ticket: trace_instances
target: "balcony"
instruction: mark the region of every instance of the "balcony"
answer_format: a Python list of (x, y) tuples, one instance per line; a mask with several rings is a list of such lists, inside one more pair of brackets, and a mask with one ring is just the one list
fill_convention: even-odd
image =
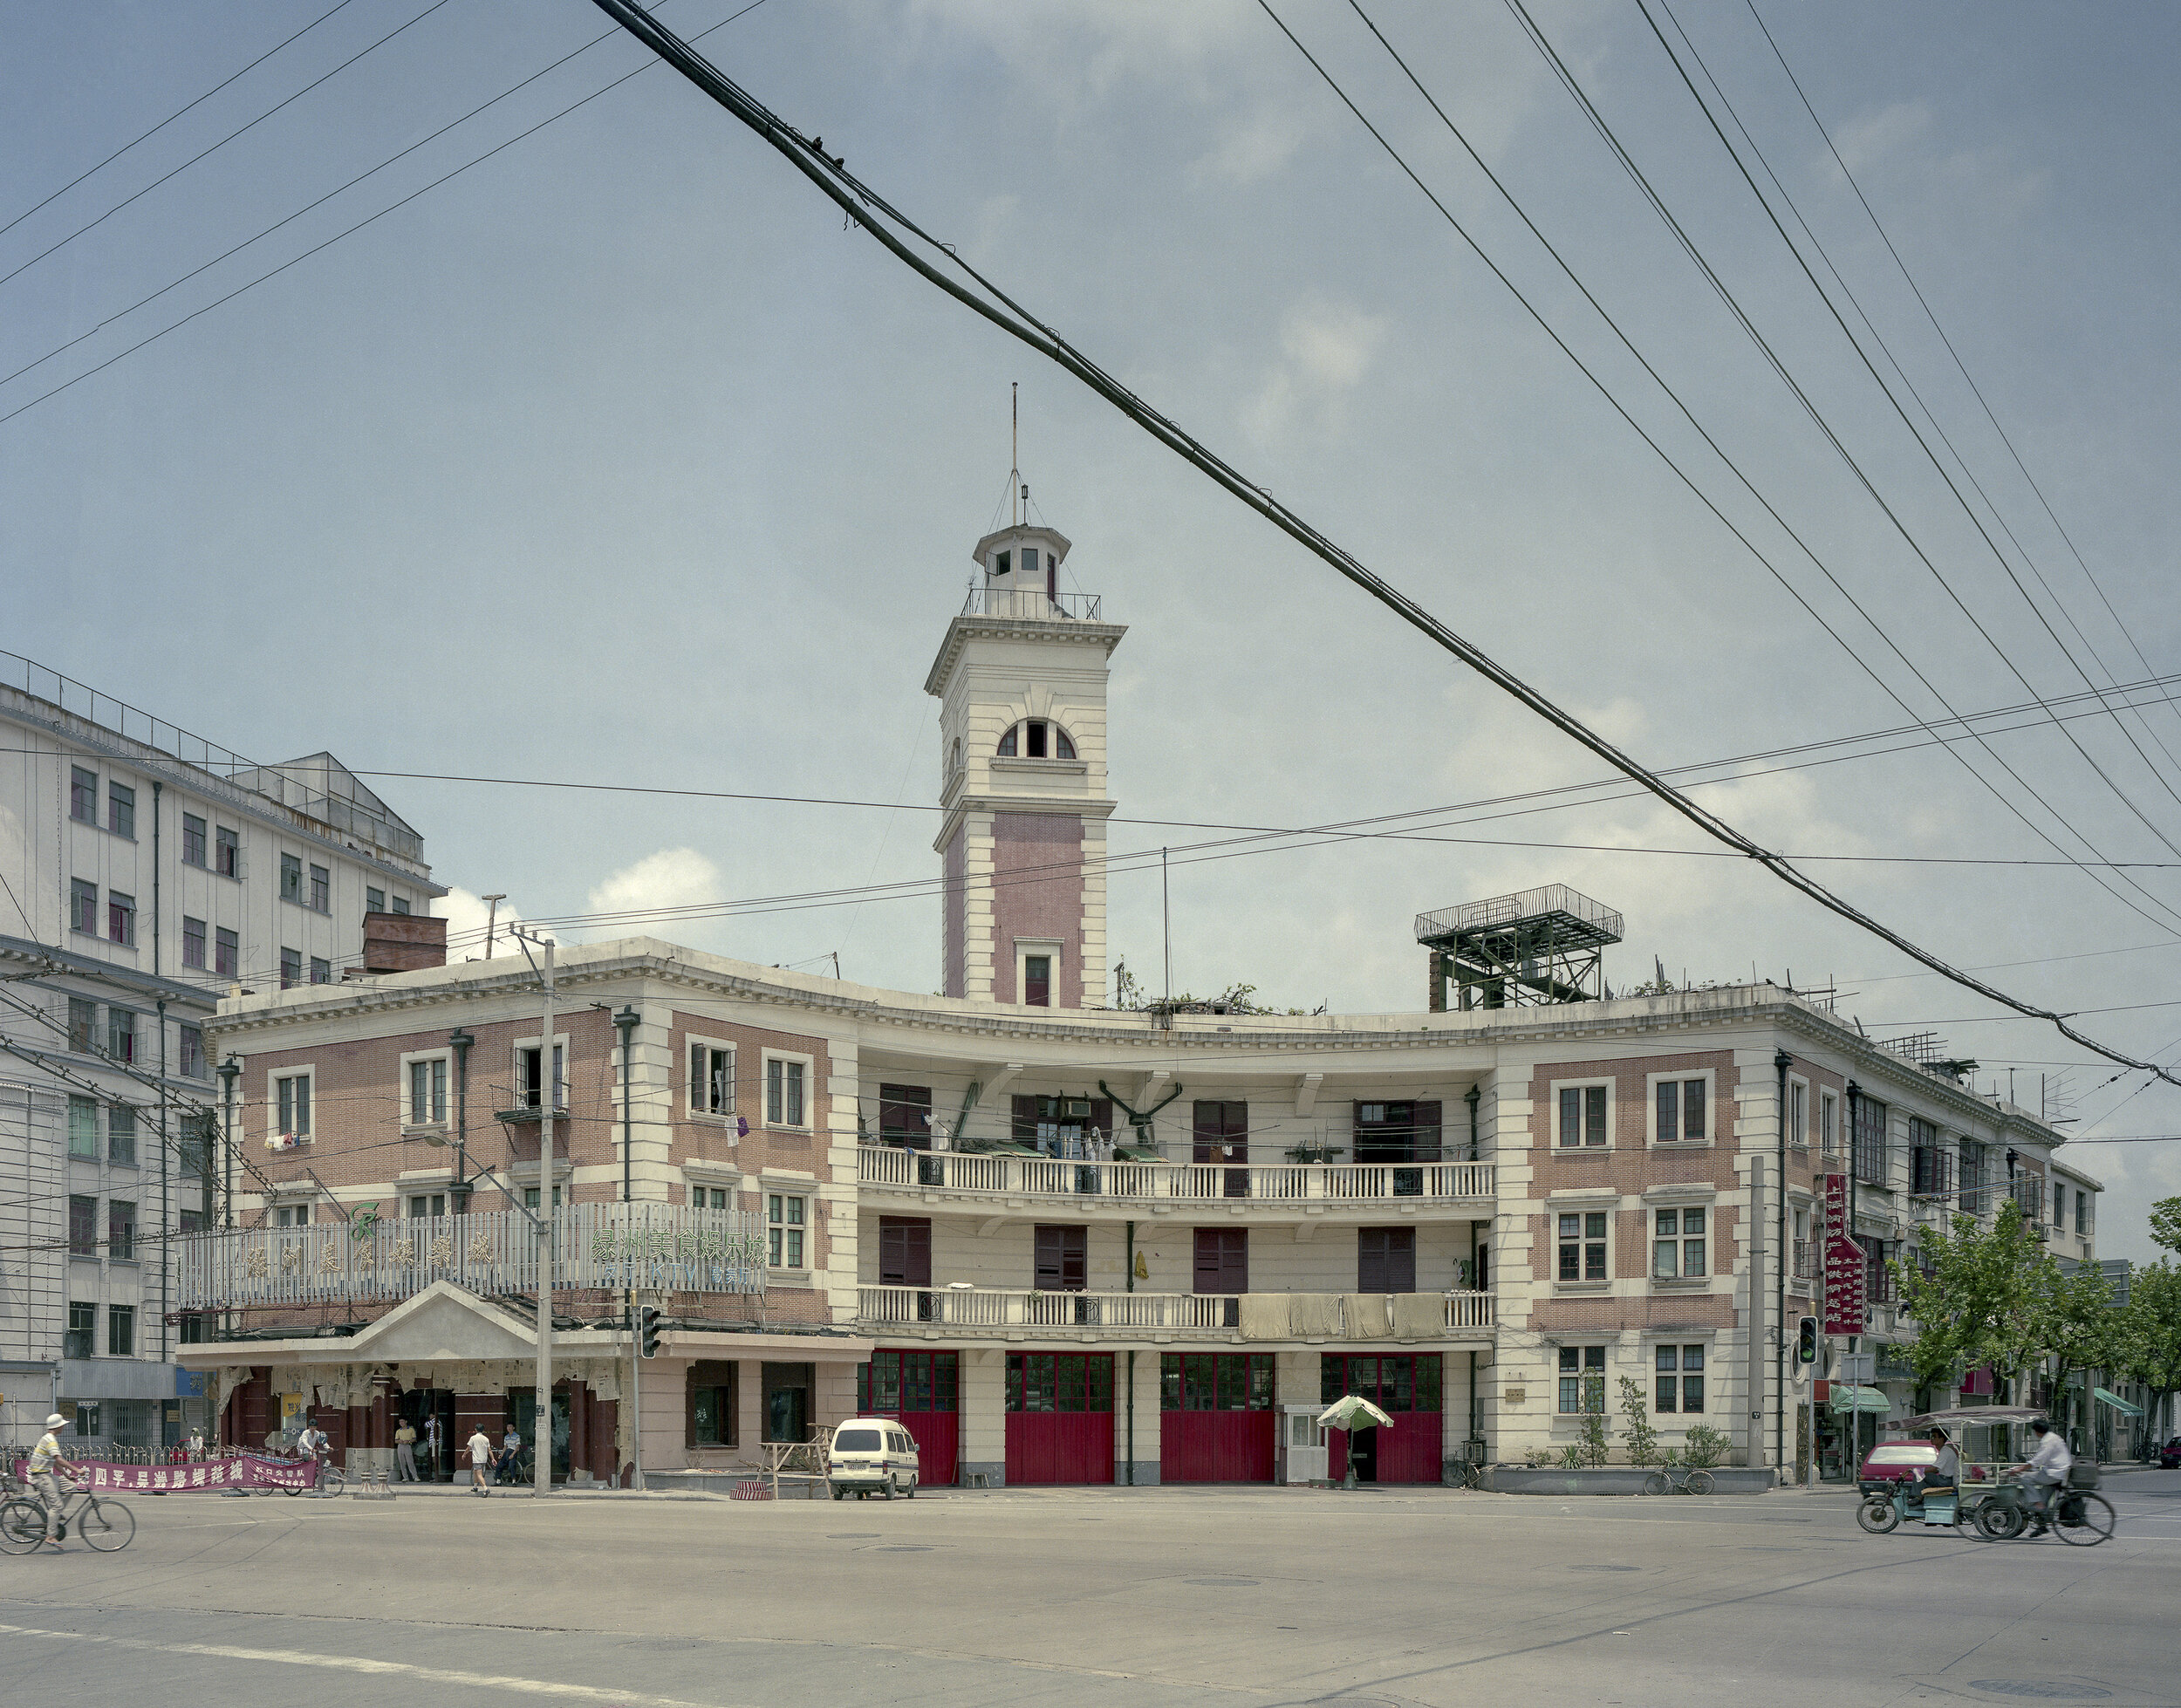
[[(174, 1240), (175, 1278), (170, 1308), (181, 1311), (337, 1305), (400, 1301), (443, 1279), (482, 1295), (537, 1294), (540, 1250), (537, 1225), (526, 1212), (512, 1211), (416, 1219), (371, 1220), (359, 1213), (352, 1220), (184, 1235)], [(753, 1213), (667, 1205), (608, 1203), (564, 1207), (555, 1217), (556, 1294), (634, 1287), (685, 1292), (763, 1295), (766, 1273), (763, 1225)]]
[(1102, 596), (1081, 593), (1047, 592), (1040, 587), (1008, 588), (981, 581), (971, 587), (961, 615), (1020, 620), (1097, 623), (1102, 621)]
[(858, 1324), (868, 1332), (927, 1338), (1043, 1339), (1184, 1338), (1227, 1343), (1285, 1341), (1309, 1342), (1388, 1340), (1405, 1342), (1453, 1337), (1485, 1342), (1494, 1339), (1494, 1295), (1482, 1292), (1401, 1295), (1260, 1294), (1229, 1295), (1142, 1292), (1043, 1292), (954, 1287), (937, 1288), (866, 1285), (858, 1288)]
[(875, 1193), (901, 1192), (930, 1199), (941, 1194), (988, 1202), (1012, 1200), (1068, 1201), (1080, 1209), (1105, 1205), (1138, 1213), (1216, 1206), (1320, 1213), (1336, 1208), (1382, 1208), (1389, 1200), (1489, 1207), (1494, 1191), (1494, 1165), (1489, 1163), (1211, 1165), (1070, 1161), (1027, 1157), (926, 1151), (865, 1145), (858, 1147), (858, 1186)]

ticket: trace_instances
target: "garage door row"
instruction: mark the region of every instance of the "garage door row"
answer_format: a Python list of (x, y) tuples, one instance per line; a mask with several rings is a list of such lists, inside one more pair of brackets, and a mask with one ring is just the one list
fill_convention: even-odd
[[(1161, 1483), (1270, 1482), (1275, 1473), (1276, 1426), (1273, 1356), (1266, 1353), (1169, 1353), (1159, 1356), (1159, 1458)], [(1009, 1486), (1112, 1484), (1116, 1467), (1116, 1355), (1023, 1351), (1008, 1355), (1006, 1383), (1005, 1474)], [(1352, 1392), (1372, 1400), (1394, 1418), (1393, 1427), (1358, 1432), (1354, 1445), (1358, 1479), (1383, 1483), (1437, 1483), (1442, 1472), (1442, 1356), (1428, 1355), (1323, 1356), (1320, 1365), (1323, 1404)], [(929, 1486), (955, 1482), (960, 1459), (960, 1371), (958, 1353), (880, 1350), (858, 1372), (858, 1412), (896, 1417), (919, 1442), (922, 1479)], [(1347, 1436), (1333, 1431), (1329, 1459), (1337, 1475), (1350, 1450)]]

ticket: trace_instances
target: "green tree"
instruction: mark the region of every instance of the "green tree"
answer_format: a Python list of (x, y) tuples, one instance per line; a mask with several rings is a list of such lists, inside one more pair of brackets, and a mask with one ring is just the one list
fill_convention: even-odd
[(1582, 1463), (1593, 1469), (1604, 1466), (1608, 1455), (1608, 1428), (1605, 1411), (1603, 1376), (1588, 1373), (1583, 1377), (1582, 1392), (1584, 1409), (1579, 1441), (1574, 1445)]
[(1968, 1368), (1986, 1364), (2012, 1383), (2031, 1371), (2050, 1350), (2058, 1319), (2052, 1301), (2061, 1281), (2056, 1264), (2026, 1227), (2019, 1203), (2003, 1201), (1991, 1227), (1983, 1227), (1971, 1216), (1958, 1213), (1947, 1227), (1925, 1229), (1919, 1239), (1922, 1266), (1893, 1265), (1904, 1308), (1917, 1327), (1917, 1337), (1904, 1349), (1919, 1383), (1949, 1383)]
[(1658, 1460), (1658, 1434), (1650, 1422), (1645, 1392), (1641, 1383), (1624, 1375), (1617, 1379), (1621, 1396), (1621, 1408), (1627, 1421), (1626, 1429), (1630, 1464), (1640, 1466), (1651, 1465)]
[(2151, 1413), (2155, 1417), (2171, 1394), (2181, 1390), (2181, 1269), (2168, 1259), (2136, 1270), (2131, 1277), (2129, 1304), (2116, 1314), (2116, 1349), (2112, 1368), (2125, 1379), (2141, 1383), (2152, 1392)]
[(2156, 1201), (2150, 1211), (2150, 1235), (2154, 1242), (2167, 1250), (2181, 1254), (2181, 1195)]
[(2072, 1274), (2063, 1274), (2049, 1258), (2033, 1284), (2036, 1314), (2041, 1320), (2041, 1338), (2054, 1362), (2053, 1387), (2056, 1405), (2068, 1395), (2070, 1377), (2083, 1370), (2106, 1369), (2116, 1360), (2120, 1346), (2118, 1315), (2112, 1308), (2110, 1282), (2094, 1265), (2080, 1264)]

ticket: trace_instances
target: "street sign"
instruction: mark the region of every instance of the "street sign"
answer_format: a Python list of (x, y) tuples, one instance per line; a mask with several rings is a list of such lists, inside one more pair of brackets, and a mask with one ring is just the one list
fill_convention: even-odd
[(1863, 1247), (1849, 1235), (1848, 1177), (1834, 1172), (1825, 1177), (1826, 1240), (1824, 1248), (1825, 1271), (1825, 1330), (1828, 1335), (1859, 1335), (1866, 1331), (1868, 1322), (1866, 1259)]

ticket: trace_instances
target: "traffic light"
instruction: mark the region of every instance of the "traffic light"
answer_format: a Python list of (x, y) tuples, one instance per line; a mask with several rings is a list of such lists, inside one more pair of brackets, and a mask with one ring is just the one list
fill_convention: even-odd
[(1816, 1361), (1818, 1354), (1817, 1319), (1806, 1315), (1799, 1318), (1797, 1348), (1797, 1361), (1804, 1364), (1814, 1364)]
[(660, 1311), (656, 1307), (639, 1307), (637, 1313), (639, 1348), (641, 1356), (647, 1358), (655, 1356), (659, 1351), (660, 1338)]

